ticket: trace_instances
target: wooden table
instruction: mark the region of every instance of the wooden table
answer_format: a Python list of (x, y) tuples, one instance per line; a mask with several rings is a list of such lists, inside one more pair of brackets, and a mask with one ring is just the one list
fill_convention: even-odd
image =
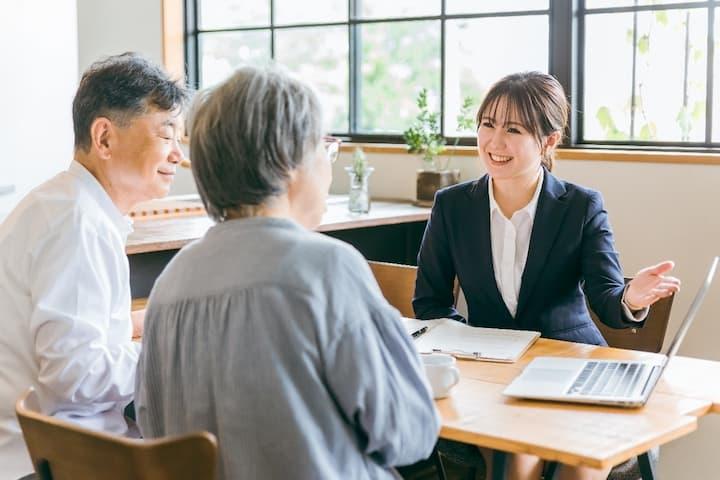
[(720, 412), (720, 363), (677, 356), (672, 360), (647, 404), (642, 408), (634, 409), (512, 399), (502, 395), (503, 390), (535, 356), (555, 356), (638, 360), (652, 357), (656, 354), (571, 343), (540, 338), (518, 363), (506, 364), (457, 360), (462, 380), (452, 391), (450, 397), (436, 402), (443, 420), (440, 437), (512, 453), (530, 453), (546, 460), (597, 468), (608, 468), (694, 431), (699, 417), (711, 412)]
[[(318, 231), (352, 244), (368, 259), (398, 263), (414, 264), (426, 223), (430, 213), (430, 208), (417, 207), (406, 201), (389, 200), (373, 201), (369, 214), (352, 214), (347, 210), (347, 196), (330, 196), (328, 207)], [(126, 248), (130, 264), (130, 281), (133, 298), (146, 297), (159, 273), (181, 247), (203, 236), (214, 223), (206, 216), (189, 216), (185, 214), (176, 218), (142, 219), (135, 220), (133, 233), (129, 236)], [(158, 201), (153, 203), (157, 207)]]

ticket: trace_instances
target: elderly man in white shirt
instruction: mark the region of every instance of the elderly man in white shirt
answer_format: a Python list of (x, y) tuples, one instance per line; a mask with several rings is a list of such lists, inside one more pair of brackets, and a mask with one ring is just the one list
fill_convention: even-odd
[(3, 333), (0, 338), (0, 479), (13, 479), (33, 471), (14, 412), (14, 401), (31, 386), (37, 391), (43, 412), (99, 430), (132, 436), (135, 430), (126, 420), (122, 411), (132, 400), (140, 345), (131, 339), (142, 330), (143, 314), (137, 315), (131, 321), (128, 259), (125, 254), (125, 242), (132, 229), (127, 213), (138, 202), (167, 195), (182, 153), (178, 144), (179, 117), (187, 99), (187, 90), (170, 79), (164, 71), (137, 55), (129, 53), (108, 58), (91, 66), (82, 78), (73, 105), (75, 155), (69, 169), (28, 193), (0, 227), (0, 323)]

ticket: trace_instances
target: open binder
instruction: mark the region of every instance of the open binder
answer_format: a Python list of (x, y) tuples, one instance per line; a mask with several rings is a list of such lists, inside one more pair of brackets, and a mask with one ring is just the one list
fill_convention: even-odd
[(420, 353), (447, 353), (459, 358), (510, 363), (517, 361), (523, 354), (535, 341), (540, 336), (540, 332), (479, 327), (475, 327), (450, 319), (420, 320), (404, 318), (406, 331), (414, 337), (416, 347)]

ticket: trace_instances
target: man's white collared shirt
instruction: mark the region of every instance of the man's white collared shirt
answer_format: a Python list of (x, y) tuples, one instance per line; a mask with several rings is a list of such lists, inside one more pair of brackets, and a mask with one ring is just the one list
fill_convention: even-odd
[(76, 161), (70, 168), (29, 193), (0, 226), (0, 323), (3, 332), (0, 339), (0, 479), (18, 477), (33, 471), (14, 412), (15, 401), (31, 386), (36, 389), (43, 412), (99, 430), (120, 434), (129, 434), (122, 410), (132, 400), (136, 366), (141, 345), (131, 341), (129, 270), (125, 247), (126, 239), (132, 228), (128, 218), (123, 216), (94, 176)]

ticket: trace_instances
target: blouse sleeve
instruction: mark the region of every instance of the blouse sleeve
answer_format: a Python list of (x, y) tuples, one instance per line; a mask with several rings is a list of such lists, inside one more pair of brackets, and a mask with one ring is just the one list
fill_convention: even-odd
[(342, 327), (331, 341), (324, 355), (329, 388), (347, 421), (355, 427), (363, 451), (382, 466), (397, 466), (411, 464), (429, 456), (437, 440), (440, 423), (419, 357), (410, 337), (405, 331), (399, 312), (384, 300), (365, 260), (357, 254), (357, 258), (352, 258), (335, 278), (335, 291), (343, 297), (332, 299), (336, 304), (334, 310)]

